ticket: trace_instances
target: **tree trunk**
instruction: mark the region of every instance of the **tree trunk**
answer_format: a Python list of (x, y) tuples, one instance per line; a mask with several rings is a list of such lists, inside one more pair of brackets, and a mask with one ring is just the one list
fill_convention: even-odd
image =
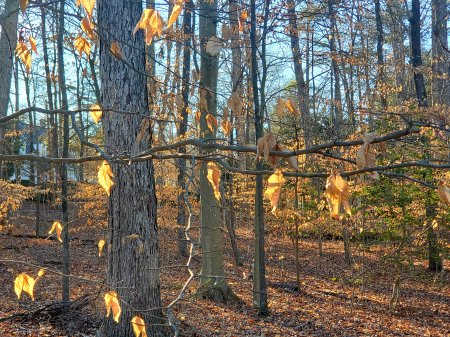
[[(119, 324), (115, 323), (111, 317), (105, 318), (99, 331), (99, 336), (118, 337), (133, 337), (130, 321), (134, 315), (139, 315), (146, 323), (148, 336), (166, 335), (164, 328), (153, 324), (164, 324), (161, 314), (160, 285), (158, 251), (158, 237), (156, 217), (156, 200), (153, 161), (138, 162), (134, 162), (127, 165), (111, 163), (115, 183), (111, 191), (108, 204), (108, 270), (107, 280), (108, 288), (117, 292), (121, 300), (122, 312)], [(132, 155), (149, 148), (151, 144), (150, 137), (142, 137), (140, 143), (135, 141), (145, 114), (149, 115), (148, 106), (147, 81), (145, 74), (145, 65), (144, 36), (141, 30), (133, 35), (133, 30), (140, 18), (142, 11), (142, 1), (100, 0), (98, 4), (98, 16), (100, 39), (100, 77), (102, 81), (102, 107), (130, 112), (126, 115), (110, 113), (103, 115), (106, 154), (122, 153)], [(111, 54), (109, 47), (114, 40), (121, 44), (123, 58), (133, 65), (133, 70)], [(138, 234), (138, 239), (126, 238), (132, 234)]]
[[(17, 40), (17, 26), (19, 9), (18, 11), (18, 2), (15, 0), (6, 0), (4, 14), (8, 15), (2, 22), (1, 28), (0, 45), (0, 94), (0, 117), (6, 116), (8, 108), (11, 82), (14, 57)], [(0, 179), (8, 178), (6, 175), (3, 163), (0, 163)], [(4, 141), (5, 126), (4, 124), (0, 124), (0, 140)], [(0, 143), (0, 153), (5, 152), (4, 144)]]
[[(253, 282), (253, 304), (259, 311), (260, 315), (268, 315), (267, 290), (265, 272), (265, 249), (264, 238), (265, 234), (264, 223), (263, 192), (263, 179), (262, 175), (256, 175), (255, 200), (255, 218), (254, 222), (255, 238), (254, 264), (253, 271), (254, 275)], [(255, 141), (263, 136), (263, 112), (260, 108), (258, 81), (257, 43), (256, 30), (256, 11), (255, 0), (251, 0), (250, 4), (251, 18), (250, 40), (251, 46), (251, 78), (253, 86), (253, 99), (255, 127)], [(256, 168), (259, 171), (263, 169), (263, 165), (262, 161), (257, 161)]]
[[(198, 290), (199, 296), (217, 301), (221, 301), (225, 302), (234, 299), (234, 295), (228, 286), (224, 274), (223, 247), (223, 224), (220, 212), (220, 205), (214, 194), (213, 189), (207, 178), (207, 162), (202, 162), (200, 172), (201, 216), (202, 279), (200, 288)], [(217, 1), (202, 0), (199, 4), (199, 33), (201, 48), (200, 85), (200, 90), (203, 90), (207, 104), (207, 111), (205, 106), (201, 106), (200, 138), (206, 141), (213, 142), (216, 135), (216, 130), (212, 131), (207, 127), (206, 117), (208, 113), (216, 117), (217, 115), (217, 100), (218, 56), (213, 56), (206, 52), (205, 45), (211, 37), (217, 36)]]
[[(60, 174), (62, 183), (61, 192), (61, 200), (62, 222), (63, 226), (62, 235), (62, 253), (63, 263), (62, 292), (62, 297), (63, 301), (70, 301), (69, 276), (70, 272), (70, 243), (68, 217), (68, 187), (67, 164), (62, 162), (60, 170)], [(62, 0), (60, 5), (59, 22), (58, 26), (59, 28), (57, 44), (57, 49), (58, 75), (61, 97), (61, 108), (65, 110), (69, 109), (65, 77), (64, 52), (64, 47), (65, 7), (65, 0)], [(68, 158), (69, 138), (69, 117), (66, 113), (63, 117), (63, 147), (62, 158)]]
[[(375, 14), (376, 18), (377, 40), (377, 78), (376, 83), (378, 91), (379, 91), (379, 82), (383, 83), (385, 81), (384, 74), (384, 66), (383, 47), (384, 39), (382, 19), (381, 15), (381, 11), (380, 0), (375, 0)], [(384, 111), (387, 107), (387, 102), (386, 97), (384, 92), (379, 92), (382, 107)]]
[(448, 42), (447, 17), (448, 13), (446, 0), (432, 0), (432, 68), (433, 72), (432, 93), (433, 104), (443, 104), (450, 105), (450, 80), (444, 76), (450, 72), (450, 68), (449, 55), (446, 49), (448, 50)]
[[(183, 58), (182, 81), (182, 99), (183, 105), (181, 108), (181, 115), (182, 119), (179, 126), (178, 135), (182, 140), (187, 131), (188, 121), (188, 116), (189, 94), (190, 89), (189, 84), (190, 80), (191, 45), (192, 23), (192, 7), (193, 3), (190, 0), (186, 5), (184, 12), (183, 24), (184, 42)], [(178, 175), (177, 179), (180, 190), (177, 201), (178, 205), (177, 225), (178, 227), (178, 249), (181, 256), (186, 257), (188, 256), (187, 243), (187, 239), (184, 227), (186, 223), (186, 208), (184, 197), (186, 186), (186, 179), (185, 175), (186, 169), (186, 161), (183, 157), (178, 160)], [(178, 153), (186, 153), (186, 147), (184, 146), (178, 149)]]
[(300, 111), (301, 123), (301, 127), (303, 134), (304, 144), (306, 148), (309, 148), (312, 144), (310, 132), (311, 132), (309, 106), (309, 92), (308, 85), (305, 81), (302, 65), (302, 60), (300, 52), (299, 37), (299, 31), (297, 23), (297, 17), (295, 9), (295, 4), (294, 0), (287, 0), (290, 30), (289, 28), (291, 49), (293, 58), (295, 75), (297, 88), (297, 95)]

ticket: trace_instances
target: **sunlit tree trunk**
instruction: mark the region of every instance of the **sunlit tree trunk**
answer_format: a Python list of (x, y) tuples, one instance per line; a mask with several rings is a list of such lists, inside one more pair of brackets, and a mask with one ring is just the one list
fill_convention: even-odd
[[(108, 258), (107, 287), (117, 292), (121, 299), (122, 313), (118, 324), (110, 317), (104, 319), (98, 335), (104, 337), (129, 337), (133, 335), (130, 319), (137, 314), (147, 323), (147, 336), (163, 336), (167, 333), (160, 327), (151, 324), (164, 324), (161, 314), (160, 286), (158, 252), (158, 235), (156, 217), (156, 200), (153, 161), (125, 164), (111, 163), (115, 183), (112, 188), (108, 203)], [(151, 130), (147, 130), (149, 137), (142, 137), (140, 143), (135, 141), (145, 115), (149, 114), (148, 106), (147, 79), (145, 75), (146, 60), (142, 30), (133, 35), (133, 30), (142, 13), (142, 2), (137, 0), (130, 1), (112, 0), (99, 0), (98, 5), (98, 24), (100, 36), (100, 77), (102, 84), (102, 107), (129, 112), (128, 114), (105, 113), (103, 119), (105, 150), (107, 154), (125, 153), (134, 155), (151, 147)], [(133, 70), (110, 53), (109, 47), (112, 41), (117, 41), (121, 46), (123, 58), (133, 65)], [(139, 235), (138, 239), (126, 238), (132, 234)]]

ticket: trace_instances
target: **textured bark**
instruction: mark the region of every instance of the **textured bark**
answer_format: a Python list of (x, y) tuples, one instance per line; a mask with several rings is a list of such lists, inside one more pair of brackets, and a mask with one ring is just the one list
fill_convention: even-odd
[[(188, 115), (189, 93), (190, 88), (189, 84), (190, 80), (191, 60), (192, 9), (193, 4), (190, 0), (186, 5), (184, 12), (183, 24), (184, 42), (183, 58), (182, 81), (182, 96), (183, 106), (181, 110), (181, 115), (182, 119), (179, 126), (178, 135), (181, 139), (186, 134), (188, 123)], [(184, 229), (186, 222), (186, 213), (184, 195), (186, 187), (186, 178), (185, 174), (186, 170), (186, 160), (181, 157), (178, 161), (178, 173), (177, 180), (180, 191), (177, 198), (178, 208), (177, 222), (178, 230), (178, 249), (181, 256), (186, 257), (188, 256), (187, 243), (187, 238)], [(186, 147), (183, 146), (178, 149), (178, 153), (186, 153)]]
[[(380, 0), (374, 0), (375, 6), (376, 24), (377, 34), (377, 77), (376, 84), (378, 89), (380, 82), (384, 82), (385, 78), (384, 73), (384, 66), (383, 47), (384, 39), (381, 12)], [(387, 108), (387, 101), (385, 95), (382, 93), (380, 93), (380, 97), (382, 108), (385, 109)]]
[[(63, 301), (69, 301), (70, 299), (69, 277), (70, 271), (70, 242), (68, 216), (68, 180), (67, 163), (61, 164), (60, 173), (62, 183), (61, 192), (61, 200), (62, 222), (63, 226), (62, 235), (62, 251), (63, 265), (62, 270), (64, 275), (62, 278), (62, 297)], [(58, 77), (61, 96), (61, 108), (67, 110), (69, 109), (65, 76), (64, 53), (64, 44), (65, 4), (65, 0), (61, 0), (59, 16), (59, 30), (57, 44)], [(63, 145), (62, 158), (68, 158), (69, 142), (69, 117), (66, 113), (63, 118)]]
[(450, 74), (450, 59), (446, 49), (448, 50), (448, 42), (447, 17), (448, 13), (446, 0), (432, 0), (432, 68), (433, 72), (432, 93), (433, 104), (443, 104), (450, 105), (450, 80), (444, 76)]
[(412, 0), (411, 13), (410, 19), (411, 57), (411, 63), (414, 69), (414, 82), (416, 91), (416, 95), (418, 102), (419, 107), (428, 107), (428, 102), (427, 95), (423, 73), (421, 69), (418, 68), (423, 64), (422, 60), (421, 49), (421, 39), (420, 12), (420, 0)]
[[(220, 206), (218, 200), (215, 198), (213, 189), (207, 178), (207, 162), (202, 162), (200, 172), (201, 215), (202, 280), (202, 283), (198, 291), (200, 296), (209, 298), (218, 301), (229, 301), (233, 297), (224, 277), (223, 244), (223, 224), (220, 212)], [(216, 134), (207, 128), (206, 117), (208, 113), (217, 116), (217, 102), (218, 56), (213, 56), (206, 52), (205, 45), (210, 38), (217, 35), (217, 0), (213, 1), (205, 0), (199, 2), (199, 32), (201, 48), (200, 83), (200, 89), (206, 91), (207, 111), (202, 107), (201, 114), (200, 127), (201, 133), (200, 138), (206, 141), (213, 142)]]
[[(0, 117), (6, 116), (8, 107), (14, 56), (17, 40), (18, 6), (18, 0), (6, 0), (4, 12), (3, 14), (9, 14), (2, 22), (0, 41)], [(3, 139), (4, 129), (4, 125), (0, 125), (0, 139)]]
[[(253, 306), (258, 309), (260, 315), (268, 315), (267, 290), (265, 272), (265, 240), (263, 197), (263, 180), (262, 175), (256, 175), (255, 200), (255, 218), (254, 222), (255, 238), (254, 267), (253, 268), (254, 275), (253, 282)], [(255, 0), (251, 0), (250, 4), (251, 18), (250, 40), (251, 46), (251, 78), (253, 86), (253, 100), (254, 110), (255, 132), (255, 141), (263, 136), (263, 112), (260, 108), (258, 81), (258, 74), (256, 26), (256, 9)], [(257, 161), (256, 170), (262, 170), (263, 166), (262, 161)]]
[(336, 37), (336, 32), (337, 28), (336, 21), (336, 13), (335, 4), (336, 0), (328, 0), (328, 15), (330, 22), (330, 30), (329, 45), (331, 57), (331, 63), (332, 71), (334, 82), (334, 98), (332, 104), (333, 111), (332, 113), (334, 132), (334, 136), (338, 139), (343, 138), (343, 121), (342, 104), (340, 84), (340, 77), (338, 65), (337, 60)]
[(300, 110), (301, 124), (305, 147), (308, 148), (312, 145), (311, 126), (309, 107), (309, 91), (308, 84), (305, 82), (299, 43), (299, 31), (297, 23), (297, 17), (295, 9), (295, 4), (294, 0), (287, 0), (289, 19), (289, 23), (290, 27), (289, 31), (290, 35), (290, 41), (294, 65), (294, 69), (297, 88), (297, 97)]
[[(168, 333), (153, 324), (163, 324), (161, 307), (158, 253), (158, 238), (156, 216), (156, 201), (153, 162), (149, 161), (129, 165), (111, 164), (115, 184), (111, 191), (108, 204), (108, 271), (107, 280), (108, 288), (116, 291), (122, 301), (122, 313), (119, 324), (115, 323), (111, 317), (105, 319), (99, 331), (99, 336), (118, 337), (133, 336), (130, 320), (135, 315), (142, 317), (146, 323), (148, 336), (155, 336)], [(128, 154), (132, 155), (149, 148), (151, 144), (150, 137), (145, 137), (137, 144), (136, 138), (143, 120), (142, 114), (149, 114), (148, 107), (147, 80), (145, 74), (145, 58), (143, 32), (139, 31), (133, 36), (133, 28), (140, 19), (142, 8), (142, 1), (102, 0), (98, 2), (98, 16), (100, 39), (100, 76), (102, 84), (102, 107), (131, 112), (127, 114), (104, 114), (103, 121), (105, 140), (105, 151), (110, 154)], [(133, 70), (112, 55), (109, 50), (110, 43), (115, 40), (122, 43), (122, 55), (133, 68)], [(126, 238), (132, 234), (140, 235), (138, 239)]]

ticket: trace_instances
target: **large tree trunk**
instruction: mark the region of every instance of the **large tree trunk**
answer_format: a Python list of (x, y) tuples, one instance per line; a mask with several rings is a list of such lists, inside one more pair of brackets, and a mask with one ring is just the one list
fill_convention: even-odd
[[(376, 27), (377, 31), (377, 75), (376, 86), (379, 91), (379, 84), (384, 82), (385, 78), (383, 50), (384, 37), (383, 30), (383, 25), (382, 21), (381, 12), (380, 0), (375, 0)], [(387, 107), (387, 102), (386, 97), (384, 92), (379, 93), (382, 107), (385, 110)]]
[[(6, 0), (5, 7), (3, 14), (9, 15), (2, 21), (1, 29), (0, 44), (0, 117), (6, 116), (9, 102), (10, 89), (15, 50), (17, 41), (18, 4), (17, 0)], [(4, 142), (5, 124), (0, 124), (0, 154), (5, 152), (7, 149), (7, 144), (2, 143)], [(3, 179), (7, 178), (6, 166), (4, 162), (0, 162), (0, 178)]]
[[(151, 324), (162, 324), (160, 305), (161, 307), (158, 250), (158, 237), (156, 217), (156, 202), (153, 161), (125, 164), (111, 163), (115, 184), (111, 191), (108, 206), (108, 288), (117, 292), (121, 300), (122, 312), (119, 325), (110, 317), (105, 319), (99, 332), (99, 336), (118, 337), (127, 337), (133, 335), (130, 319), (137, 314), (147, 323), (147, 336), (155, 336), (159, 333), (163, 333), (162, 328)], [(132, 155), (149, 148), (151, 142), (150, 137), (143, 137), (139, 143), (135, 141), (145, 114), (149, 114), (148, 107), (147, 80), (145, 74), (145, 56), (143, 34), (142, 30), (133, 35), (134, 27), (140, 19), (142, 8), (142, 1), (100, 0), (98, 4), (98, 16), (100, 39), (100, 77), (102, 81), (102, 107), (129, 112), (121, 115), (112, 113), (104, 114), (103, 120), (105, 140), (105, 151), (109, 154), (128, 154)], [(133, 70), (110, 53), (109, 46), (114, 40), (121, 44), (123, 58), (133, 65)], [(126, 238), (132, 234), (138, 234), (138, 239)]]
[[(207, 178), (207, 163), (203, 162), (201, 166), (200, 175), (201, 213), (201, 237), (202, 259), (202, 273), (201, 285), (198, 291), (199, 296), (225, 302), (235, 298), (224, 277), (223, 244), (223, 224), (220, 212), (220, 205), (214, 194), (213, 189)], [(207, 127), (206, 118), (208, 113), (217, 117), (217, 102), (218, 56), (213, 56), (206, 52), (205, 46), (210, 38), (217, 35), (217, 1), (202, 0), (199, 4), (199, 32), (201, 48), (200, 89), (204, 91), (207, 104), (207, 108), (202, 104), (201, 111), (200, 130), (201, 133), (200, 138), (206, 141), (214, 142), (216, 130), (212, 131)]]

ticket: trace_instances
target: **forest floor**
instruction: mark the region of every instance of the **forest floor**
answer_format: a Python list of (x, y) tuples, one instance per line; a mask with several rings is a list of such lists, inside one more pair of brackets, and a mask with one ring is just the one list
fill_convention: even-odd
[[(198, 283), (191, 283), (186, 299), (177, 305), (175, 312), (181, 324), (181, 336), (259, 336), (274, 337), (297, 336), (450, 336), (450, 294), (448, 286), (448, 270), (438, 274), (427, 271), (425, 260), (411, 261), (407, 271), (403, 275), (399, 303), (394, 310), (389, 310), (389, 302), (396, 273), (393, 262), (383, 257), (394, 249), (388, 245), (374, 245), (363, 249), (355, 247), (353, 252), (354, 262), (351, 266), (344, 264), (343, 241), (329, 240), (323, 242), (323, 255), (319, 257), (317, 241), (310, 239), (300, 241), (299, 261), (301, 285), (300, 292), (296, 291), (295, 256), (292, 242), (288, 237), (282, 238), (267, 234), (266, 245), (269, 315), (261, 318), (252, 306), (252, 286), (251, 271), (253, 244), (252, 224), (237, 225), (238, 244), (245, 264), (241, 267), (236, 266), (227, 240), (225, 254), (228, 283), (241, 301), (234, 304), (218, 304), (192, 296)], [(19, 301), (14, 292), (14, 278), (22, 271), (36, 277), (40, 266), (57, 271), (61, 270), (61, 244), (55, 239), (34, 238), (35, 209), (33, 203), (27, 202), (17, 216), (9, 222), (13, 224), (8, 233), (0, 231), (0, 336), (93, 336), (105, 311), (102, 297), (106, 266), (106, 257), (98, 257), (97, 241), (104, 236), (104, 227), (84, 224), (81, 218), (71, 224), (71, 275), (71, 298), (75, 299), (92, 294), (79, 307), (66, 312), (50, 311), (52, 307), (42, 308), (61, 300), (61, 281), (58, 275), (48, 272), (36, 283), (34, 303), (24, 294)], [(178, 256), (176, 246), (176, 229), (162, 221), (160, 227), (161, 266), (179, 265), (185, 262)], [(188, 277), (187, 270), (163, 267), (161, 274), (161, 288), (164, 304), (168, 303), (175, 298)], [(43, 232), (51, 225), (50, 219), (57, 214), (46, 209)], [(195, 258), (194, 269), (199, 270), (200, 260)]]

